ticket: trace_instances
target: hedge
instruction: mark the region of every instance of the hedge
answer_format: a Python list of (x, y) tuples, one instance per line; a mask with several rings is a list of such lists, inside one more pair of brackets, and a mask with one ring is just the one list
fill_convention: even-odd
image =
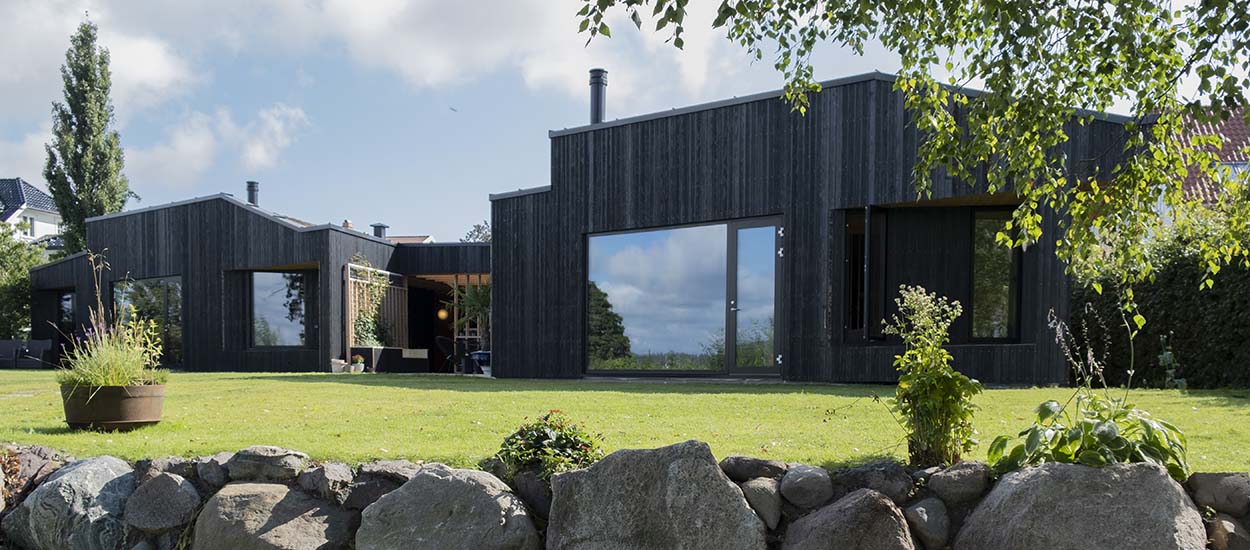
[[(1134, 386), (1165, 387), (1166, 376), (1158, 357), (1162, 350), (1161, 336), (1168, 336), (1179, 367), (1176, 377), (1185, 379), (1188, 388), (1250, 387), (1250, 270), (1240, 267), (1226, 267), (1215, 276), (1213, 288), (1199, 290), (1205, 273), (1196, 258), (1172, 248), (1174, 255), (1157, 271), (1154, 282), (1133, 286), (1135, 302), (1147, 322), (1132, 342), (1135, 356)], [(1100, 295), (1090, 288), (1074, 283), (1071, 326), (1079, 334), (1087, 303), (1106, 323), (1111, 339), (1105, 373), (1109, 385), (1122, 385), (1127, 378), (1126, 371), (1130, 368), (1128, 332), (1120, 315), (1119, 299), (1121, 295), (1107, 277), (1102, 281), (1104, 293)], [(1087, 321), (1091, 341), (1100, 342), (1103, 334), (1092, 317)]]

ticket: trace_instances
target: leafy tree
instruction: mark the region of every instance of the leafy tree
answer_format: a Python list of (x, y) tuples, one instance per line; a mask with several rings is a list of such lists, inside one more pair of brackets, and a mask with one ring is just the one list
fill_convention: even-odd
[[(1240, 0), (1203, 0), (1173, 10), (1173, 3), (1150, 0), (1118, 0), (1009, 2), (796, 0), (788, 2), (722, 0), (712, 24), (759, 60), (771, 50), (774, 66), (785, 79), (784, 97), (801, 113), (808, 109), (808, 92), (818, 91), (809, 57), (818, 44), (828, 43), (862, 53), (865, 42), (878, 41), (902, 60), (895, 85), (923, 139), (912, 175), (919, 196), (929, 196), (934, 178), (949, 175), (989, 193), (1013, 192), (1022, 202), (996, 239), (1004, 245), (1024, 245), (1042, 239), (1042, 210), (1055, 210), (1063, 219), (1057, 254), (1082, 279), (1108, 264), (1129, 284), (1153, 277), (1154, 261), (1140, 245), (1167, 224), (1155, 206), (1161, 200), (1176, 217), (1201, 206), (1184, 198), (1181, 181), (1191, 170), (1218, 181), (1225, 190), (1217, 209), (1227, 213), (1226, 223), (1201, 243), (1206, 287), (1223, 265), (1250, 265), (1250, 203), (1243, 199), (1248, 175), (1217, 178), (1214, 150), (1222, 145), (1219, 136), (1202, 135), (1196, 123), (1250, 115), (1245, 107), (1250, 67), (1250, 12)], [(1110, 171), (1082, 167), (1084, 159), (1067, 158), (1064, 146), (1076, 125), (1090, 125), (1093, 112), (1126, 104), (1131, 117), (1121, 151), (1132, 153)], [(682, 48), (688, 0), (583, 0), (580, 29), (591, 37), (611, 35), (604, 15), (622, 8), (639, 28), (648, 10), (658, 32), (667, 28), (673, 45)], [(1194, 93), (1181, 93), (1182, 82), (1197, 84)], [(984, 93), (967, 93), (969, 84), (983, 89)]]
[(17, 237), (21, 228), (0, 222), (0, 339), (24, 339), (29, 336), (31, 316), (31, 284), (28, 271), (43, 262), (42, 250), (37, 246), (26, 243)]
[(475, 224), (472, 227), (461, 240), (462, 243), (487, 243), (491, 242), (492, 232), (489, 221), (484, 220), (483, 222)]
[(61, 71), (64, 87), (64, 103), (53, 103), (53, 141), (45, 146), (47, 154), (44, 175), (55, 203), (63, 219), (64, 227), (65, 252), (70, 253), (85, 249), (85, 220), (90, 217), (120, 211), (130, 197), (137, 197), (129, 188), (128, 181), (122, 173), (124, 157), (118, 132), (112, 128), (113, 108), (109, 96), (111, 86), (110, 59), (108, 50), (97, 47), (97, 26), (90, 22), (83, 22), (73, 36)]
[(614, 311), (606, 293), (598, 287), (592, 280), (588, 286), (588, 305), (589, 319), (587, 349), (590, 358), (604, 360), (631, 357), (631, 343), (624, 331), (623, 318)]

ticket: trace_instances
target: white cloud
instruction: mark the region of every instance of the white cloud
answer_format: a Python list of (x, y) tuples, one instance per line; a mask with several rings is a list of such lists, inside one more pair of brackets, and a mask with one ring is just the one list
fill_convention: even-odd
[(0, 139), (0, 168), (3, 172), (0, 177), (19, 177), (46, 190), (43, 178), (43, 169), (46, 159), (44, 144), (51, 137), (51, 122), (45, 122), (38, 130), (28, 133), (13, 141), (9, 141)]
[(113, 98), (119, 120), (125, 121), (133, 114), (182, 94), (195, 83), (196, 79), (189, 63), (174, 53), (170, 45), (161, 40), (145, 36), (133, 36), (101, 29), (100, 45), (109, 49), (113, 83)]
[(237, 162), (250, 171), (272, 167), (279, 163), (281, 155), (296, 139), (298, 132), (309, 125), (308, 118), (302, 109), (282, 103), (275, 103), (242, 124), (237, 123), (229, 109), (220, 106), (213, 115), (195, 111), (187, 114), (179, 123), (168, 129), (160, 142), (147, 147), (132, 147), (127, 149), (126, 172), (134, 185), (148, 186), (191, 187), (217, 162), (221, 152), (230, 151), (237, 155)]
[(214, 132), (211, 116), (193, 111), (179, 124), (168, 131), (163, 142), (146, 148), (138, 147), (128, 149), (126, 153), (126, 172), (131, 182), (139, 182), (146, 186), (190, 187), (211, 167), (217, 155), (218, 139)]
[(250, 170), (272, 167), (277, 163), (282, 152), (293, 144), (298, 133), (310, 125), (309, 119), (303, 109), (279, 102), (258, 112), (253, 120), (243, 125), (236, 124), (228, 110), (218, 110), (218, 131), (224, 138), (237, 143), (240, 150), (240, 163)]

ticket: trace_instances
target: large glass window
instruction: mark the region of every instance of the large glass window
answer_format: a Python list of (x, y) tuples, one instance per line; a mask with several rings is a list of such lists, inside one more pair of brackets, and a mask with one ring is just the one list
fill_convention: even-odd
[(306, 275), (298, 272), (254, 272), (252, 276), (252, 344), (258, 347), (289, 346), (304, 346), (306, 342)]
[(587, 356), (589, 370), (700, 371), (724, 370), (726, 362), (727, 225), (711, 225), (589, 237), (589, 259)]
[(1018, 249), (1009, 249), (996, 242), (996, 234), (1004, 230), (1005, 224), (1012, 216), (1009, 210), (983, 210), (976, 212), (974, 220), (973, 250), (974, 254), (972, 309), (972, 337), (979, 339), (1008, 339), (1017, 337), (1017, 305), (1019, 290), (1020, 253)]
[(115, 313), (121, 321), (126, 322), (135, 314), (141, 319), (155, 322), (162, 341), (162, 363), (168, 365), (182, 364), (182, 293), (180, 276), (144, 279), (116, 281), (113, 285), (113, 301)]

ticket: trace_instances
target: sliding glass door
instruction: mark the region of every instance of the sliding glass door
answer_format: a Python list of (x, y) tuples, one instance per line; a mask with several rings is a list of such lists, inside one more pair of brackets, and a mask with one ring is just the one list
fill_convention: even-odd
[(784, 232), (777, 219), (762, 219), (596, 235), (588, 237), (588, 264), (586, 340), (587, 371), (601, 373), (779, 373), (780, 355), (776, 336), (778, 272), (784, 253), (779, 244)]

